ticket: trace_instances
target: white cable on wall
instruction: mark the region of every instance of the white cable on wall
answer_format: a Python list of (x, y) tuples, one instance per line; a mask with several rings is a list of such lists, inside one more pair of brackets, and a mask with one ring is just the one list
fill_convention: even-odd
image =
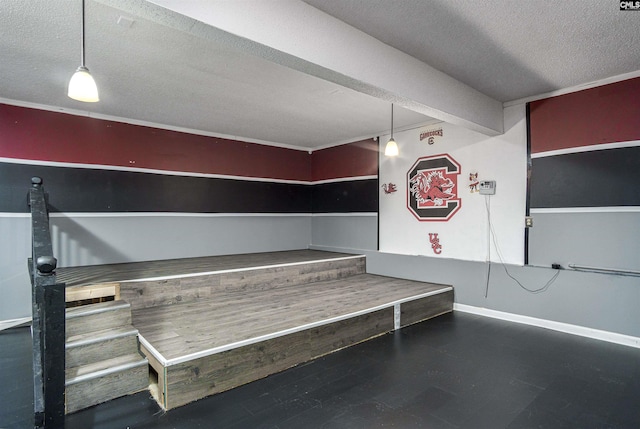
[[(485, 205), (487, 214), (488, 228), (492, 239), (496, 249), (496, 254), (497, 254), (501, 264), (504, 269), (507, 276), (517, 283), (521, 288), (530, 293), (535, 294), (544, 292), (553, 284), (560, 274), (560, 269), (548, 280), (544, 286), (536, 289), (530, 289), (525, 286), (509, 272), (502, 256), (495, 231), (491, 222), (490, 203), (490, 195), (485, 195)], [(490, 257), (488, 263), (489, 265), (485, 295), (485, 299), (488, 297), (489, 279), (491, 264)], [(489, 240), (488, 254), (490, 255), (491, 240)]]

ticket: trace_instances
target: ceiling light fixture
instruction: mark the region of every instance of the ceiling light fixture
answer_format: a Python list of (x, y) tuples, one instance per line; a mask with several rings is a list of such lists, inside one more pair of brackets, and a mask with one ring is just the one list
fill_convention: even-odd
[(397, 144), (393, 138), (393, 102), (391, 105), (391, 133), (390, 138), (386, 145), (385, 150), (385, 156), (393, 157), (398, 155), (400, 153), (399, 152)]
[(73, 99), (84, 102), (98, 102), (99, 100), (98, 92), (96, 84), (88, 69), (85, 65), (85, 1), (82, 0), (82, 27), (81, 50), (81, 64), (71, 78), (68, 87), (68, 96)]

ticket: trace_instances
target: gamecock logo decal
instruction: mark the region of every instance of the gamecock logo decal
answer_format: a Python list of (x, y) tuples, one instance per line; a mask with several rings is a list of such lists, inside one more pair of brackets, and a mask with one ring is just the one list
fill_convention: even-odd
[(419, 221), (447, 221), (461, 208), (461, 200), (458, 196), (457, 178), (461, 170), (460, 165), (451, 157), (447, 154), (419, 158), (410, 169), (407, 175), (408, 184), (407, 207)]

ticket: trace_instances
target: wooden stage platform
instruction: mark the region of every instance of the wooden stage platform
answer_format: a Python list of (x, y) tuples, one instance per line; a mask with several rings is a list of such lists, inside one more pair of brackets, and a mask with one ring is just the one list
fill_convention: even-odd
[(290, 251), (89, 267), (59, 268), (58, 278), (74, 290), (97, 288), (106, 283), (118, 290), (119, 297), (131, 304), (134, 326), (139, 332), (140, 347), (157, 377), (157, 399), (163, 408), (170, 409), (269, 375), (342, 348), (452, 310), (453, 287), (365, 274), (365, 256), (306, 250)]

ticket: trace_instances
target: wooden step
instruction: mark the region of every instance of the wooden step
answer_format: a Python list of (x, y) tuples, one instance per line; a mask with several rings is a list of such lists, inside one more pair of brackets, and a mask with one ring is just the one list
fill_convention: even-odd
[(107, 329), (116, 328), (131, 325), (131, 313), (130, 306), (127, 302), (121, 301), (111, 301), (101, 303), (69, 308), (66, 311), (66, 339), (71, 337), (89, 332), (101, 331)]
[(78, 306), (74, 304), (86, 305), (87, 302), (94, 301), (98, 302), (115, 301), (120, 299), (120, 287), (119, 283), (103, 283), (101, 284), (95, 284), (76, 286), (66, 287), (65, 292), (65, 300), (68, 307)]
[(120, 286), (121, 298), (131, 304), (133, 310), (168, 305), (189, 303), (213, 298), (220, 293), (254, 291), (266, 291), (282, 287), (294, 287), (315, 282), (335, 280), (363, 274), (366, 264), (364, 256), (345, 255), (343, 257), (260, 266), (228, 269), (203, 273), (175, 276), (168, 276), (122, 282)]
[(149, 383), (148, 362), (138, 352), (68, 369), (65, 371), (66, 379), (66, 412), (70, 413), (116, 398), (138, 392), (147, 388)]
[(211, 300), (134, 311), (134, 319), (140, 332), (141, 349), (158, 375), (158, 402), (166, 410), (230, 389), (385, 333), (452, 311), (454, 294), (451, 286), (362, 274), (342, 279), (296, 286), (275, 288), (268, 291), (248, 291), (220, 294)]
[(138, 330), (130, 326), (113, 328), (71, 336), (67, 339), (66, 346), (66, 368), (71, 368), (102, 360), (105, 356), (114, 357), (124, 356), (138, 350)]

